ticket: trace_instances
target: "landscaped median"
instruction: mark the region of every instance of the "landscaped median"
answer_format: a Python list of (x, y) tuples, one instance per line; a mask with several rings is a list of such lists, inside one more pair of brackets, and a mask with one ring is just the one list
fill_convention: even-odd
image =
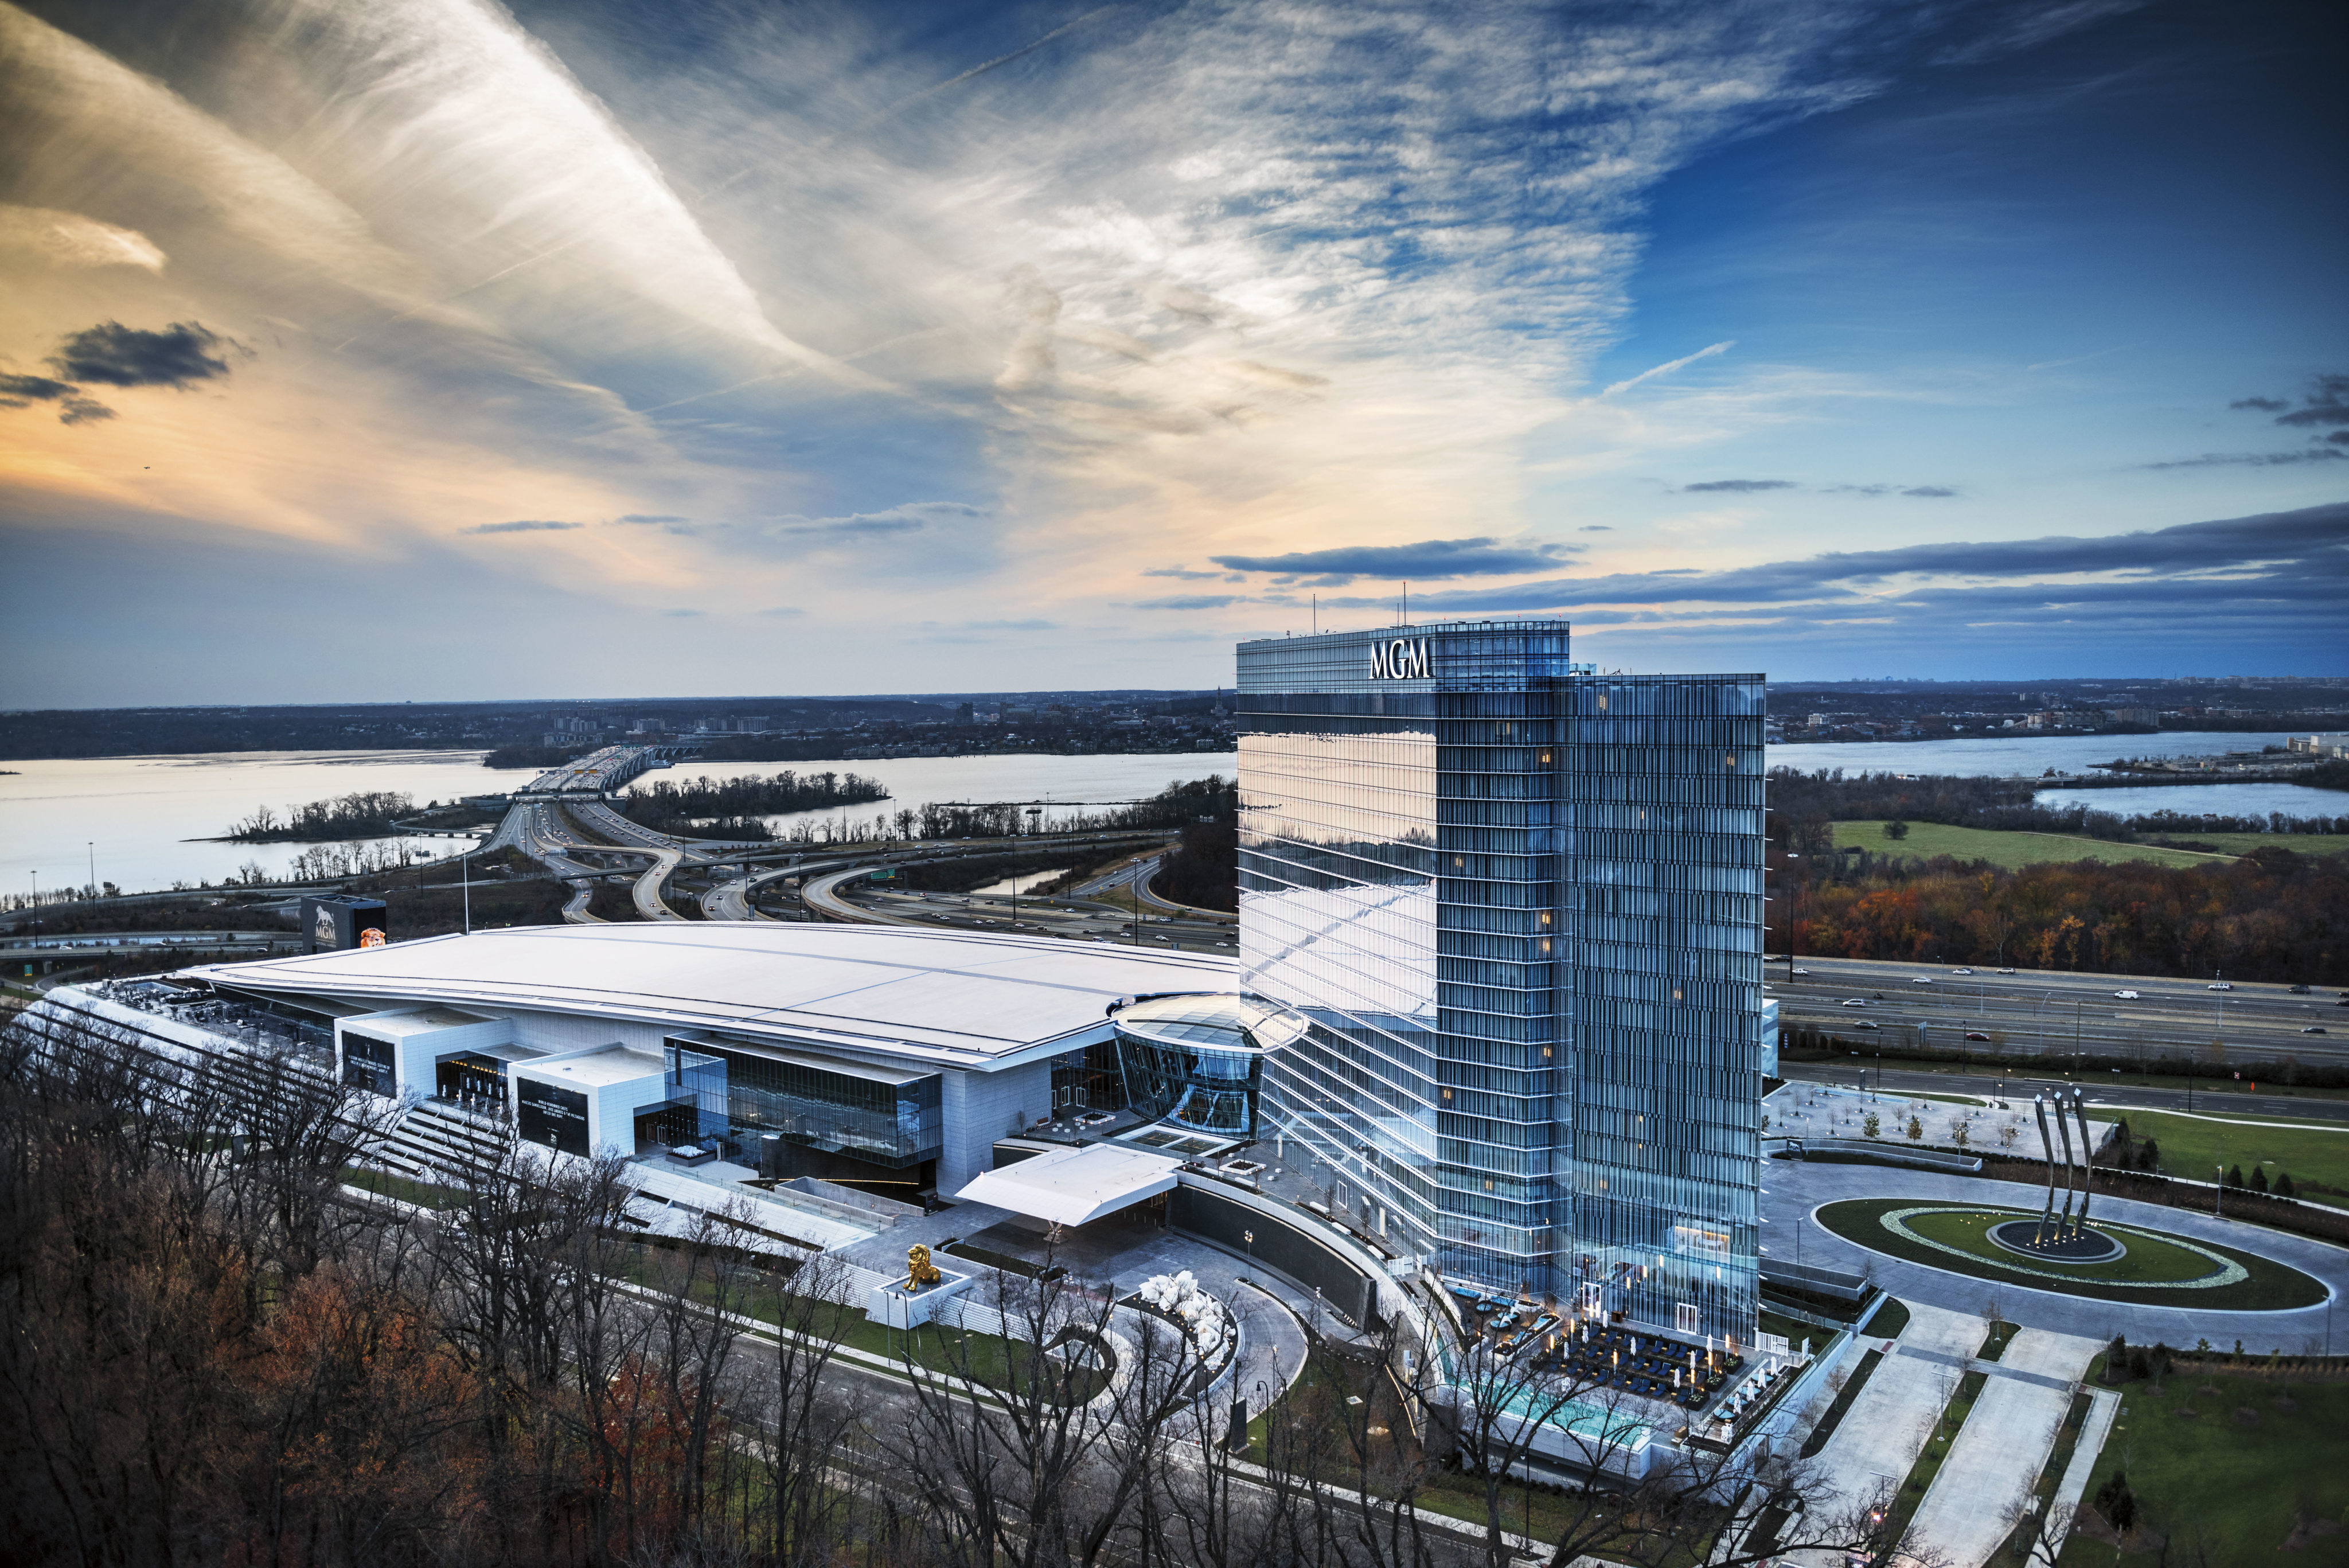
[(1816, 1212), (1819, 1224), (1847, 1241), (1892, 1257), (1989, 1281), (2108, 1301), (2221, 1311), (2282, 1311), (2317, 1305), (2326, 1299), (2322, 1282), (2294, 1268), (2236, 1249), (2128, 1225), (2096, 1222), (2092, 1229), (2121, 1243), (2123, 1253), (2107, 1262), (2076, 1263), (2016, 1254), (1990, 1239), (1991, 1228), (2010, 1220), (2037, 1219), (2035, 1211), (1972, 1205), (1922, 1203), (1908, 1199), (1869, 1199), (1830, 1203)]

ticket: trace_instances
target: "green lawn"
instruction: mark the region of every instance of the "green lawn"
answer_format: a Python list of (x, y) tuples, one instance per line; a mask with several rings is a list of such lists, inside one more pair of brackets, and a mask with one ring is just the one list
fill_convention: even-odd
[(2349, 835), (2289, 835), (2249, 833), (2186, 833), (2170, 836), (2183, 841), (2209, 845), (2216, 849), (2239, 855), (2261, 847), (2282, 847), (2302, 855), (2321, 857), (2349, 853)]
[[(2328, 1192), (2302, 1191), (2302, 1199), (2349, 1209), (2349, 1122), (2294, 1122), (2288, 1126), (2251, 1126), (2237, 1120), (2126, 1108), (2107, 1113), (2126, 1119), (2135, 1138), (2153, 1137), (2159, 1147), (2160, 1168), (2165, 1174), (2205, 1181), (2214, 1179), (2220, 1167), (2240, 1166), (2248, 1182), (2255, 1167), (2263, 1169), (2271, 1185), (2278, 1175), (2289, 1172), (2296, 1184), (2315, 1183), (2339, 1190)], [(2249, 1120), (2271, 1121), (2279, 1118), (2245, 1117)]]
[(1887, 836), (1881, 821), (1847, 821), (1832, 824), (1837, 847), (1864, 847), (1878, 854), (1920, 860), (1946, 855), (1963, 860), (1984, 860), (2011, 870), (2033, 864), (2095, 859), (2109, 863), (2145, 861), (2175, 867), (2221, 864), (2232, 857), (2065, 836), (1969, 828), (1928, 823), (1910, 823), (1906, 838), (1896, 840)]
[[(2124, 1471), (2141, 1514), (2171, 1541), (2168, 1555), (2152, 1550), (2118, 1555), (2119, 1568), (2156, 1568), (2157, 1563), (2203, 1561), (2214, 1568), (2245, 1568), (2285, 1563), (2340, 1563), (2348, 1552), (2349, 1533), (2304, 1538), (2300, 1551), (2280, 1551), (2302, 1517), (2341, 1521), (2349, 1507), (2349, 1465), (2343, 1464), (2343, 1434), (2349, 1431), (2349, 1384), (2270, 1374), (2263, 1376), (2194, 1372), (2181, 1365), (2163, 1382), (2127, 1385), (2120, 1414), (2090, 1478), (2086, 1494), (2093, 1498), (2116, 1469)], [(2075, 1533), (2061, 1558), (2064, 1568), (2109, 1568), (2117, 1559), (2113, 1547)]]
[(1819, 1223), (1847, 1240), (1892, 1256), (1983, 1280), (2091, 1298), (2216, 1311), (2282, 1310), (2314, 1304), (2323, 1300), (2323, 1286), (2300, 1271), (2236, 1249), (2213, 1245), (2210, 1250), (2247, 1269), (2251, 1277), (2229, 1285), (2162, 1287), (2165, 1282), (2188, 1280), (2211, 1272), (2214, 1266), (2199, 1255), (2137, 1227), (2108, 1228), (2127, 1248), (2127, 1255), (2112, 1264), (2067, 1266), (2049, 1260), (2022, 1258), (2003, 1251), (1983, 1235), (1992, 1224), (2016, 1218), (2033, 1218), (2038, 1211), (1969, 1205), (1960, 1213), (1921, 1217), (1906, 1221), (1912, 1232), (1961, 1250), (1958, 1256), (1886, 1229), (1880, 1219), (1890, 1210), (1917, 1207), (1915, 1199), (1855, 1199), (1828, 1204), (1818, 1212)]

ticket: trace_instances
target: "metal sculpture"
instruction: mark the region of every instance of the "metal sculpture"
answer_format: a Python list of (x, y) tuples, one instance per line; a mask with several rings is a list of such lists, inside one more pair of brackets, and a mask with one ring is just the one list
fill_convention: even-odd
[(2072, 1110), (2079, 1126), (2082, 1153), (2081, 1170), (2082, 1195), (2077, 1222), (2074, 1233), (2075, 1238), (2085, 1229), (2092, 1182), (2093, 1149), (2084, 1103), (2079, 1090), (2075, 1085), (2072, 1097)]
[(2059, 1093), (2054, 1102), (2054, 1123), (2064, 1153), (2064, 1185), (2063, 1210), (2056, 1226), (2055, 1240), (2059, 1245), (2066, 1240), (2071, 1222), (2075, 1163), (2068, 1123), (2064, 1119), (2064, 1106)]
[[(2048, 1191), (2040, 1223), (2033, 1235), (2033, 1245), (2045, 1245), (2049, 1239), (2048, 1232), (2054, 1222), (2054, 1211), (2055, 1168), (2054, 1146), (2049, 1131), (2044, 1096), (2034, 1092), (2033, 1107), (2048, 1172)], [(2068, 1192), (2066, 1206), (2068, 1212)]]
[(931, 1262), (929, 1249), (926, 1245), (917, 1243), (911, 1247), (908, 1253), (909, 1268), (908, 1287), (916, 1290), (937, 1284), (942, 1281), (941, 1272)]

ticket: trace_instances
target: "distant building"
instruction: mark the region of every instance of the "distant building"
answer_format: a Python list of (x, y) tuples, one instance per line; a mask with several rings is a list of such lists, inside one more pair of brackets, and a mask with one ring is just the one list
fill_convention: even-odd
[(2349, 757), (2349, 732), (2333, 732), (2287, 737), (2287, 748), (2289, 752), (2337, 759)]

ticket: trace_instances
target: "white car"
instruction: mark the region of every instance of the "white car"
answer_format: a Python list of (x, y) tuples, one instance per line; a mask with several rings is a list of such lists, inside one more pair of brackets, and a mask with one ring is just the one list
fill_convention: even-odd
[(1793, 976), (1806, 977), (1812, 972), (1806, 968), (1793, 968), (1790, 972)]
[(1970, 968), (1959, 968), (1952, 972), (1958, 976), (1971, 976), (1976, 972)]
[(2206, 989), (2212, 992), (2231, 992), (2234, 988), (2230, 982), (2215, 982), (2209, 985)]
[(1930, 977), (1918, 976), (1912, 978), (1912, 984), (1922, 985), (1929, 985), (1934, 983)]
[(2113, 993), (2116, 999), (2136, 1001), (2140, 999), (2140, 993), (2135, 990), (2119, 990)]
[(1853, 998), (1844, 1001), (1841, 1005), (1847, 1008), (1861, 1007), (1868, 1005), (1865, 999)]
[(2011, 968), (2002, 968), (1997, 971), (2002, 975), (2012, 975), (2016, 972), (2014, 969)]

